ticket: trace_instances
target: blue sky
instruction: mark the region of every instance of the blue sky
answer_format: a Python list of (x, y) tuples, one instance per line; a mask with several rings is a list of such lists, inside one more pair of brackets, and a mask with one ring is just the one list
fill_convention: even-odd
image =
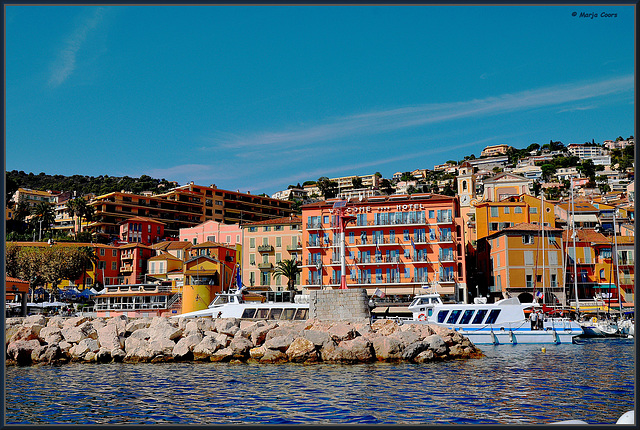
[[(634, 6), (409, 6), (6, 6), (6, 170), (69, 175), (152, 176), (182, 183), (216, 184), (219, 188), (270, 194), (305, 180), (380, 172), (387, 179), (396, 172), (424, 168), (480, 152), (487, 145), (505, 143), (520, 148), (557, 139), (566, 144), (634, 135)], [(598, 14), (595, 18), (580, 17), (581, 12)]]

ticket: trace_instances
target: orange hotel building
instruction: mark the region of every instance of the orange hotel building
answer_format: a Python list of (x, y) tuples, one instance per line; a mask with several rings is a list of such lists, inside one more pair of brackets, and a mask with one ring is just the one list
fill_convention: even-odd
[[(380, 196), (347, 200), (344, 213), (357, 218), (346, 225), (345, 234), (346, 280), (348, 288), (365, 288), (370, 296), (378, 289), (388, 295), (409, 296), (426, 292), (421, 288), (428, 285), (431, 291), (437, 291), (445, 299), (468, 302), (465, 260), (465, 249), (463, 245), (462, 221), (458, 197), (428, 194)], [(302, 242), (303, 247), (302, 286), (307, 290), (326, 288), (339, 289), (341, 276), (338, 213), (333, 207), (336, 199), (313, 203), (302, 206)]]

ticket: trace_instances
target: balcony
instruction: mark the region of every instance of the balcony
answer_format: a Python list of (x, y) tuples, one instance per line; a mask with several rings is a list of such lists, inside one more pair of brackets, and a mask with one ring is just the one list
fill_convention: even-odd
[(128, 273), (132, 272), (133, 268), (133, 266), (131, 265), (122, 265), (120, 268), (120, 272), (123, 273)]
[(310, 279), (306, 280), (306, 285), (316, 285), (318, 286), (322, 285), (320, 279), (313, 279), (309, 280)]
[(451, 216), (437, 216), (436, 221), (437, 224), (449, 224), (453, 223), (453, 217)]
[(309, 248), (320, 247), (324, 246), (324, 241), (317, 239), (319, 240), (311, 241), (307, 241), (307, 247)]
[[(422, 218), (409, 218), (407, 219), (397, 219), (385, 221), (378, 221), (372, 220), (364, 222), (365, 221), (356, 222), (355, 224), (347, 225), (346, 228), (367, 227), (383, 227), (387, 226), (408, 225), (426, 225), (426, 219)], [(336, 224), (336, 227), (340, 226)]]
[(438, 279), (438, 283), (439, 282), (444, 284), (445, 283), (451, 284), (449, 283), (455, 283), (456, 281), (455, 277), (452, 275), (444, 275)]
[(295, 251), (302, 250), (302, 247), (300, 243), (295, 244), (289, 245), (285, 248), (289, 251)]
[(442, 234), (437, 237), (437, 242), (440, 243), (449, 243), (453, 242), (453, 235), (449, 234)]
[(442, 254), (438, 256), (438, 261), (441, 263), (453, 263), (455, 262), (453, 254), (452, 253), (450, 254)]
[(258, 266), (259, 269), (264, 270), (272, 269), (273, 268), (273, 264), (268, 262), (266, 263), (262, 262), (264, 263), (259, 263)]
[(313, 230), (321, 229), (323, 228), (321, 222), (308, 222), (307, 225), (307, 229), (315, 229)]
[(257, 251), (262, 253), (266, 252), (272, 252), (273, 250), (273, 246), (269, 245), (259, 245), (257, 249), (259, 250)]

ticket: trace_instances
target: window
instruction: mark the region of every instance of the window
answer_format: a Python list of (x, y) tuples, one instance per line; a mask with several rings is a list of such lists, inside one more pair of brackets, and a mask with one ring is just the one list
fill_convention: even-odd
[(197, 244), (197, 238), (193, 238), (193, 243), (194, 245)]
[(276, 264), (277, 263), (281, 261), (281, 253), (277, 253), (275, 254), (276, 258), (275, 256), (276, 260)]
[(495, 310), (491, 310), (487, 319), (485, 323), (488, 324), (494, 324), (498, 317), (501, 311), (500, 309), (493, 309)]
[(161, 235), (161, 227), (159, 226), (157, 226), (157, 235)]
[(257, 227), (249, 227), (249, 232), (255, 232), (257, 231)]
[(490, 210), (490, 216), (493, 217), (498, 217), (498, 207), (491, 207)]
[(255, 254), (249, 254), (250, 265), (255, 265)]
[(148, 233), (151, 233), (151, 225), (148, 225)]
[(281, 225), (276, 226), (274, 227), (274, 231), (283, 231), (283, 226)]
[(484, 318), (488, 311), (489, 310), (483, 309), (479, 309), (481, 310), (478, 310), (472, 322), (472, 324), (481, 324)]
[(437, 319), (438, 323), (444, 323), (444, 322), (449, 311), (445, 310), (442, 310), (438, 312)]
[(514, 210), (514, 214), (521, 214), (522, 212), (522, 208), (520, 207), (515, 207)]
[(269, 226), (265, 226), (264, 228), (263, 226), (263, 231), (266, 232), (271, 230), (271, 227)]
[(495, 223), (490, 223), (490, 230), (494, 231), (498, 231), (499, 229), (499, 223), (493, 222)]
[(534, 236), (532, 235), (523, 235), (522, 238), (522, 243), (525, 244), (534, 244)]
[(403, 230), (403, 240), (405, 241), (409, 241), (410, 239), (410, 235), (409, 230)]
[(533, 251), (524, 251), (524, 259), (525, 265), (533, 265), (534, 263)]
[(474, 313), (474, 310), (466, 310), (461, 318), (459, 323), (462, 324), (468, 324), (472, 317)]
[(210, 242), (214, 242), (216, 241), (216, 237), (214, 236), (207, 236), (206, 240)]
[(117, 256), (117, 250), (113, 249), (115, 250), (112, 250), (112, 256), (115, 257)]
[(456, 324), (458, 318), (462, 312), (461, 310), (453, 310), (447, 320), (447, 324)]
[(255, 238), (250, 238), (250, 246), (248, 247), (252, 248), (255, 248)]
[(105, 255), (105, 251), (102, 247), (100, 250), (100, 255), (103, 256)]
[(329, 224), (329, 217), (328, 215), (324, 215), (323, 218), (323, 224)]
[(553, 288), (557, 287), (557, 275), (555, 274), (551, 274), (551, 287)]
[(531, 274), (527, 274), (526, 277), (526, 287), (530, 289), (533, 288), (533, 277)]
[(98, 264), (98, 268), (101, 269), (105, 269), (106, 267), (106, 262), (102, 261), (99, 261)]
[(529, 213), (532, 214), (537, 214), (537, 208), (535, 207), (530, 207), (529, 209)]
[(354, 244), (355, 242), (355, 236), (354, 232), (349, 232), (349, 242), (350, 244)]
[(434, 217), (434, 210), (429, 210), (428, 215), (429, 219), (433, 219)]
[(117, 270), (117, 262), (113, 261), (111, 264), (111, 270)]
[(231, 241), (231, 237), (232, 236), (228, 235), (226, 237), (226, 242), (228, 245)]
[(509, 214), (510, 212), (509, 207), (506, 207), (505, 205), (504, 210), (504, 214)]
[(276, 247), (281, 247), (282, 245), (282, 238), (280, 237), (276, 237)]

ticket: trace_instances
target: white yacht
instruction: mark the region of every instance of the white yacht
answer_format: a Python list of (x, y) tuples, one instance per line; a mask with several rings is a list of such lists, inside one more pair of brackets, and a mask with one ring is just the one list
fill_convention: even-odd
[(410, 323), (434, 324), (452, 329), (467, 337), (475, 344), (547, 344), (572, 343), (574, 338), (582, 334), (583, 330), (578, 323), (568, 318), (551, 318), (545, 317), (542, 329), (532, 329), (531, 324), (524, 314), (525, 309), (533, 308), (540, 305), (533, 303), (522, 303), (516, 298), (504, 299), (492, 304), (484, 303), (462, 304), (444, 304), (435, 294), (417, 295), (409, 308), (413, 314), (413, 319)]
[(246, 293), (242, 289), (231, 292), (218, 293), (207, 309), (200, 310), (172, 316), (172, 318), (193, 318), (198, 317), (221, 318), (235, 318), (269, 320), (308, 320), (309, 308), (309, 295), (296, 295), (291, 291), (268, 291), (264, 294)]

